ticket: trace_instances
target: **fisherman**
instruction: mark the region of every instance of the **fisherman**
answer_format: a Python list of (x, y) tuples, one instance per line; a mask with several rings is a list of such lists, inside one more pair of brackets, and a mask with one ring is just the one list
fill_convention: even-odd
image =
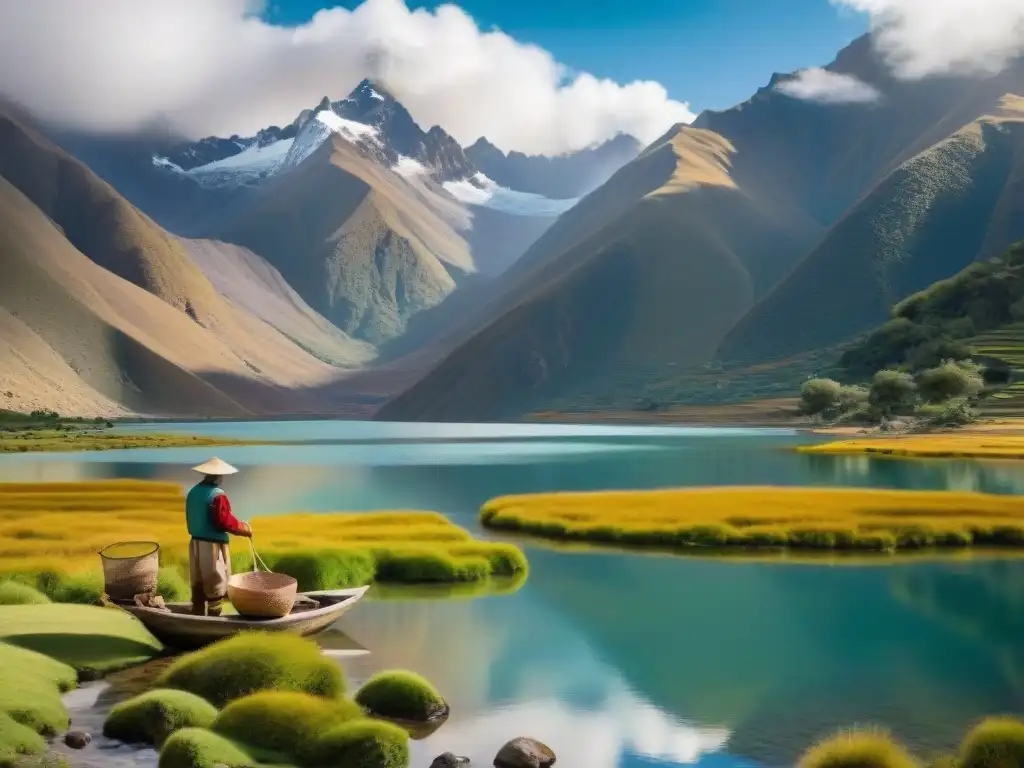
[(223, 477), (239, 472), (236, 468), (216, 457), (192, 469), (205, 477), (191, 489), (186, 498), (186, 522), (191, 539), (189, 551), (189, 567), (193, 615), (220, 616), (227, 595), (231, 569), (229, 534), (251, 537), (251, 530), (248, 524), (239, 520), (233, 515), (228, 497), (220, 487)]

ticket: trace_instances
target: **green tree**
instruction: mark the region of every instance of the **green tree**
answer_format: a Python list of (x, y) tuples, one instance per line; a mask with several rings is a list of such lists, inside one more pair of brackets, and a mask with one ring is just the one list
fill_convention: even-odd
[(948, 360), (941, 365), (921, 372), (917, 379), (918, 390), (923, 398), (929, 403), (940, 403), (949, 400), (975, 397), (984, 389), (984, 382), (979, 368), (972, 364), (959, 363)]
[(902, 371), (890, 370), (881, 370), (876, 373), (872, 380), (869, 392), (869, 403), (884, 416), (910, 412), (915, 408), (918, 399), (916, 383), (911, 375)]
[(823, 378), (808, 379), (801, 388), (801, 411), (805, 414), (811, 416), (823, 414), (836, 409), (838, 405), (842, 387), (839, 383), (831, 379)]

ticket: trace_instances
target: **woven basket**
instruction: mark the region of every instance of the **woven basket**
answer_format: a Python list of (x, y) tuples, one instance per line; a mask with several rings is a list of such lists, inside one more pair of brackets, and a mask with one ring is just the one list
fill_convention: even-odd
[(109, 546), (99, 552), (102, 561), (106, 594), (112, 601), (132, 601), (136, 595), (154, 593), (157, 589), (159, 566), (159, 545), (154, 542), (134, 541), (117, 543)]
[(268, 572), (254, 571), (231, 576), (229, 581), (228, 596), (230, 601), (239, 614), (250, 617), (265, 618), (279, 618), (289, 614), (293, 606), (297, 592), (297, 581), (293, 577), (283, 574)]

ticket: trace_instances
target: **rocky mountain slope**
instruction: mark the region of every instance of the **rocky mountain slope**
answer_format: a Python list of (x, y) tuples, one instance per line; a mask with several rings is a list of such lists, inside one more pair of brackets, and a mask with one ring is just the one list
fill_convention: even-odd
[[(47, 141), (20, 115), (8, 109), (0, 116), (0, 284), (0, 317), (4, 327), (0, 379), (3, 407), (27, 410), (44, 406), (75, 414), (111, 414), (125, 411), (182, 415), (224, 415), (329, 409), (331, 394), (326, 386), (340, 377), (341, 371), (308, 351), (266, 319), (272, 310), (259, 317), (223, 295), (196, 264), (185, 245), (134, 208), (86, 167)], [(327, 346), (358, 360), (358, 345), (338, 334)], [(280, 294), (279, 288), (266, 288), (263, 295)]]
[(611, 378), (648, 382), (678, 376), (712, 361), (765, 360), (834, 343), (884, 319), (895, 301), (976, 259), (997, 252), (1020, 234), (1018, 174), (1018, 99), (1006, 95), (1024, 90), (1023, 67), (1014, 65), (998, 75), (897, 82), (865, 36), (840, 53), (828, 70), (856, 78), (879, 94), (875, 103), (839, 104), (794, 99), (783, 86), (798, 75), (777, 75), (747, 102), (723, 113), (703, 113), (692, 128), (678, 129), (645, 151), (558, 220), (510, 269), (496, 298), (485, 304), (488, 321), (481, 331), (464, 325), (458, 346), (421, 382), (386, 406), (379, 417), (389, 419), (471, 419), (515, 417), (556, 397), (611, 401)]

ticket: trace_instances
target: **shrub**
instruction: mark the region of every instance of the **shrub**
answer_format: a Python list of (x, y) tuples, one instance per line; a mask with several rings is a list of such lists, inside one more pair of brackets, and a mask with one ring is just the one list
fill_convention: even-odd
[(797, 764), (797, 768), (917, 768), (916, 763), (906, 750), (885, 733), (868, 731), (853, 731), (836, 735), (817, 744), (804, 754)]
[(470, 556), (457, 558), (443, 552), (424, 550), (412, 550), (398, 551), (376, 550), (373, 555), (377, 561), (377, 578), (382, 581), (389, 581), (407, 583), (426, 583), (437, 582), (470, 581), (488, 578), (491, 571), (487, 561), (481, 557)]
[(0, 605), (15, 605), (46, 604), (50, 602), (49, 598), (33, 587), (16, 581), (5, 581), (0, 584)]
[(424, 678), (414, 673), (406, 671), (384, 671), (373, 676), (359, 689), (355, 696), (355, 701), (373, 714), (387, 718), (422, 722), (431, 720), (447, 713), (448, 706), (441, 694)]
[(837, 407), (842, 388), (840, 384), (832, 379), (822, 378), (806, 380), (801, 389), (800, 398), (800, 406), (803, 413), (810, 416), (822, 414), (832, 411)]
[(187, 580), (179, 569), (173, 566), (161, 567), (158, 574), (157, 594), (169, 602), (180, 601), (189, 599), (191, 591)]
[(20, 757), (44, 754), (47, 748), (45, 740), (34, 730), (14, 720), (6, 714), (0, 713), (0, 767), (16, 766)]
[(932, 426), (947, 427), (965, 426), (975, 421), (976, 415), (966, 399), (957, 399), (947, 403), (934, 413), (928, 416), (927, 423)]
[(376, 569), (374, 559), (368, 552), (360, 550), (311, 550), (284, 553), (274, 558), (271, 566), (275, 571), (287, 574), (295, 578), (301, 591), (334, 589), (360, 586), (372, 582)]
[(156, 689), (122, 702), (112, 708), (103, 726), (103, 733), (107, 737), (130, 743), (144, 743), (159, 746), (175, 731), (188, 727), (208, 728), (217, 716), (217, 710), (207, 701), (186, 691)]
[(190, 691), (219, 706), (241, 697), (267, 690), (295, 691), (328, 698), (338, 698), (344, 691), (344, 679), (340, 665), (323, 656), (314, 642), (286, 633), (247, 632), (216, 643), (176, 661), (163, 676), (161, 684)]
[(230, 768), (241, 768), (255, 765), (255, 761), (239, 747), (221, 736), (200, 728), (187, 728), (178, 731), (169, 737), (161, 749), (158, 768), (215, 768), (220, 765)]
[(289, 759), (304, 758), (309, 756), (317, 736), (331, 726), (363, 717), (363, 711), (351, 700), (329, 700), (302, 693), (266, 691), (231, 702), (219, 715), (213, 725), (215, 732), (253, 748), (276, 754)]
[(971, 730), (964, 738), (959, 749), (959, 768), (1004, 768), (1024, 765), (1024, 722), (1008, 717), (986, 718)]
[(917, 398), (916, 385), (912, 377), (908, 374), (900, 371), (890, 370), (880, 370), (873, 376), (869, 393), (869, 403), (876, 408), (884, 415), (905, 412), (913, 409)]
[(59, 575), (52, 586), (52, 592), (48, 595), (54, 602), (63, 603), (71, 603), (97, 606), (102, 605), (105, 589), (102, 576), (98, 573), (89, 572), (84, 574)]
[(917, 378), (917, 386), (922, 397), (928, 402), (937, 403), (956, 398), (976, 397), (984, 389), (984, 383), (978, 367), (958, 364), (952, 361), (947, 361), (940, 366), (922, 371)]
[(838, 408), (843, 413), (847, 413), (858, 409), (868, 402), (869, 394), (867, 389), (863, 387), (855, 385), (841, 387), (838, 397)]
[(359, 720), (331, 728), (320, 736), (315, 743), (311, 762), (316, 765), (335, 765), (347, 768), (407, 768), (409, 761), (408, 734), (402, 729), (385, 721)]

